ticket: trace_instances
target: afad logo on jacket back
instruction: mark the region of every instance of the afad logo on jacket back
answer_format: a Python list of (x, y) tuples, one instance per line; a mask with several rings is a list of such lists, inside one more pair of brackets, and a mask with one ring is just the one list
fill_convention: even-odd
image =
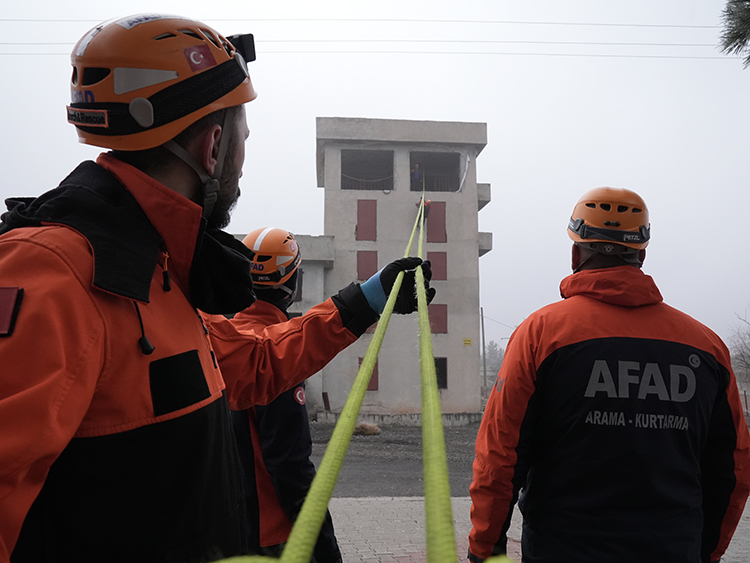
[[(596, 397), (600, 392), (611, 398), (630, 398), (645, 399), (653, 395), (661, 401), (668, 401), (682, 403), (690, 401), (694, 396), (696, 388), (696, 375), (690, 366), (670, 364), (664, 375), (656, 362), (646, 362), (642, 368), (640, 362), (619, 360), (611, 365), (605, 360), (595, 360), (593, 365), (584, 397)], [(700, 358), (693, 353), (689, 358), (689, 362), (694, 369), (700, 366)], [(617, 374), (617, 384), (612, 374)]]
[[(696, 375), (692, 368), (698, 368), (701, 363), (697, 354), (691, 354), (688, 359), (690, 366), (671, 364), (663, 371), (656, 362), (641, 363), (634, 361), (618, 361), (609, 363), (605, 360), (594, 360), (586, 391), (583, 395), (591, 399), (602, 393), (613, 399), (631, 399), (644, 400), (652, 396), (663, 402), (686, 403), (694, 397), (696, 389)], [(607, 411), (591, 410), (586, 414), (585, 423), (600, 426), (631, 426), (636, 428), (689, 430), (689, 423), (687, 416), (654, 412), (638, 412), (630, 414), (620, 411)]]

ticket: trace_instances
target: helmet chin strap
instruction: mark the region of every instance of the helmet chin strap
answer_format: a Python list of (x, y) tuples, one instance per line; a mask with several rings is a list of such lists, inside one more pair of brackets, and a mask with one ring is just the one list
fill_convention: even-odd
[(209, 175), (203, 165), (183, 147), (171, 139), (162, 145), (194, 170), (202, 183), (202, 193), (203, 197), (202, 208), (202, 216), (207, 222), (213, 211), (214, 206), (217, 200), (220, 187), (220, 178), (222, 173), (231, 134), (227, 128), (231, 122), (235, 108), (227, 108), (222, 125), (222, 134), (219, 139), (217, 161), (213, 176)]

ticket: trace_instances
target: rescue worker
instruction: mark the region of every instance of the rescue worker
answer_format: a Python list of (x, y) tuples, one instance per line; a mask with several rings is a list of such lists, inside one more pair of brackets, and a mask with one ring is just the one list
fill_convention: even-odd
[[(224, 37), (205, 24), (187, 18), (146, 14), (103, 23), (86, 34), (74, 48), (68, 120), (76, 126), (81, 142), (112, 150), (78, 166), (57, 188), (38, 197), (11, 200), (0, 227), (0, 561), (204, 562), (247, 553), (247, 534), (236, 450), (228, 407), (240, 409), (267, 402), (320, 369), (378, 318), (383, 293), (389, 292), (398, 271), (415, 269), (422, 260), (407, 257), (390, 264), (361, 286), (353, 284), (299, 318), (255, 332), (245, 311), (254, 301), (248, 248), (220, 229), (228, 223), (230, 210), (238, 197), (247, 128), (243, 105), (256, 97), (244, 60), (252, 60), (252, 36)], [(409, 313), (415, 300), (412, 271), (405, 277), (396, 312)]]
[(473, 476), (469, 559), (475, 563), (506, 551), (507, 532), (516, 500), (523, 515), (522, 561), (538, 563), (665, 562), (697, 563), (718, 561), (726, 549), (742, 514), (750, 486), (750, 440), (728, 351), (719, 337), (701, 323), (664, 303), (654, 281), (641, 270), (650, 236), (649, 212), (641, 196), (627, 189), (599, 188), (585, 193), (575, 206), (567, 230), (572, 241), (572, 273), (560, 285), (562, 300), (532, 313), (511, 335), (495, 387), (489, 398), (477, 437)]
[[(243, 466), (246, 504), (250, 531), (250, 551), (256, 554), (279, 558), (315, 475), (315, 467), (311, 460), (312, 444), (304, 381), (281, 394), (266, 406), (258, 405), (242, 411), (232, 411), (232, 417), (239, 454)], [(298, 293), (301, 256), (297, 241), (290, 232), (279, 228), (261, 228), (253, 231), (244, 238), (244, 244), (253, 251), (252, 266), (253, 285), (258, 299), (246, 312), (250, 321), (246, 326), (260, 332), (267, 326), (286, 321), (289, 317), (288, 310)], [(335, 535), (331, 515), (327, 511), (313, 554), (315, 563), (339, 563), (342, 557)]]

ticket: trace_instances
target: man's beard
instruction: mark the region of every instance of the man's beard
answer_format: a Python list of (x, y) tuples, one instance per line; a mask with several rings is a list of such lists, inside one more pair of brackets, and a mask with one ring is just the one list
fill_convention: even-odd
[(240, 194), (239, 185), (239, 171), (234, 171), (231, 166), (230, 155), (233, 155), (236, 142), (234, 135), (230, 140), (224, 162), (224, 166), (219, 180), (220, 186), (215, 204), (211, 214), (208, 220), (208, 230), (223, 229), (229, 225), (231, 218), (231, 214), (237, 203)]

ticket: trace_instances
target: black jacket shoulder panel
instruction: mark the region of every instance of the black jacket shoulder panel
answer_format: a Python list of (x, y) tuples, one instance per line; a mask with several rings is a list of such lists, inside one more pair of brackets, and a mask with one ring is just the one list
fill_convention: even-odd
[(111, 173), (91, 160), (82, 163), (56, 188), (34, 199), (22, 198), (5, 200), (9, 210), (1, 216), (0, 235), (16, 228), (39, 226), (46, 223), (64, 225), (77, 231), (87, 239), (93, 250), (95, 267), (93, 284), (102, 290), (148, 303), (151, 279), (157, 263), (161, 240), (158, 234), (133, 196)]

